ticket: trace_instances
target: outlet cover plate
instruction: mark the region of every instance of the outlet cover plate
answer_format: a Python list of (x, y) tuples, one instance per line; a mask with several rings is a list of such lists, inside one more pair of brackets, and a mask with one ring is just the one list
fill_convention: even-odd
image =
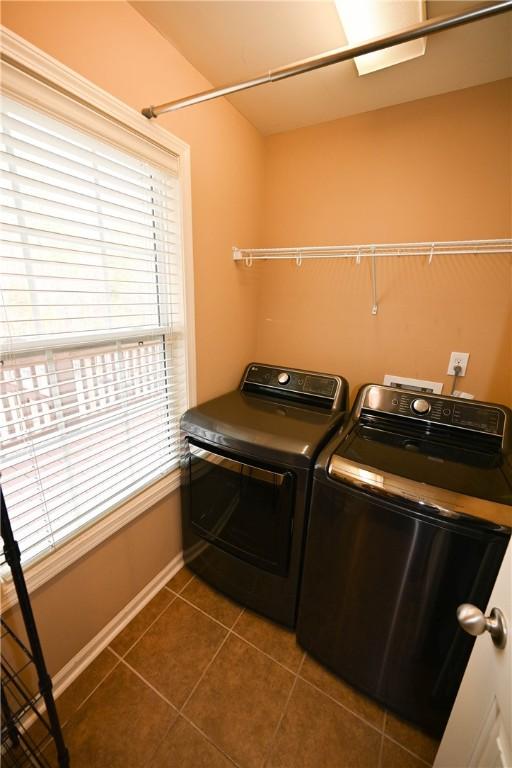
[(462, 367), (459, 376), (465, 376), (468, 363), (469, 355), (471, 353), (461, 352), (452, 352), (450, 358), (448, 367), (447, 374), (451, 375), (455, 375), (454, 367), (458, 364)]

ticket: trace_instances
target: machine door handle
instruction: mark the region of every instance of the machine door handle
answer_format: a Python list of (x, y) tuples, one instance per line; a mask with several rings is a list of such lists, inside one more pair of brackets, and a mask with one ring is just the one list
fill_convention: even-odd
[(492, 608), (490, 614), (487, 618), (480, 609), (471, 604), (461, 604), (457, 609), (457, 619), (460, 626), (464, 631), (471, 635), (477, 636), (488, 630), (496, 647), (501, 649), (505, 648), (507, 639), (507, 625), (505, 617), (502, 611), (498, 608)]

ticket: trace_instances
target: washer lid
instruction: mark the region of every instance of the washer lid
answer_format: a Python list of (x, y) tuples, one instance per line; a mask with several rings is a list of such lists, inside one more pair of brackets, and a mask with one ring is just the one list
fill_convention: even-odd
[(235, 391), (204, 403), (187, 411), (182, 418), (181, 425), (184, 432), (200, 441), (216, 445), (270, 463), (282, 463), (298, 467), (311, 467), (322, 446), (341, 424), (344, 414), (323, 409), (294, 405)]
[(486, 447), (476, 451), (475, 445), (437, 440), (411, 431), (390, 432), (357, 423), (338, 447), (335, 453), (349, 460), (398, 476), (465, 495), (509, 505), (512, 505), (512, 473), (506, 457), (501, 451), (490, 450)]
[(348, 431), (333, 453), (329, 445), (322, 455), (327, 473), (333, 480), (353, 485), (387, 500), (405, 498), (414, 510), (426, 513), (429, 509), (444, 518), (456, 519), (462, 515), (480, 519), (508, 529), (512, 528), (512, 468), (506, 455), (500, 452), (476, 451), (463, 445), (449, 444), (408, 434), (390, 433), (360, 424)]

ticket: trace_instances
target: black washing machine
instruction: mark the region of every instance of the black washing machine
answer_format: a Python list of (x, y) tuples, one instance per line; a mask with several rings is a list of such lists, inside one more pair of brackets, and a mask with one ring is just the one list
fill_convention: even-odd
[(295, 626), (298, 589), (301, 571), (305, 528), (314, 464), (320, 450), (341, 424), (347, 404), (347, 382), (340, 376), (252, 363), (247, 367), (238, 389), (188, 410), (181, 420), (184, 449), (182, 457), (182, 524), (185, 563), (207, 582), (239, 602), (287, 626)]
[(359, 393), (345, 428), (321, 453), (315, 472), (297, 628), (297, 639), (306, 650), (345, 680), (437, 737), (442, 735), (475, 640), (457, 626), (456, 609), (461, 603), (472, 603), (485, 611), (509, 538), (512, 521), (511, 411), (504, 406), (410, 392), (377, 385), (365, 385)]

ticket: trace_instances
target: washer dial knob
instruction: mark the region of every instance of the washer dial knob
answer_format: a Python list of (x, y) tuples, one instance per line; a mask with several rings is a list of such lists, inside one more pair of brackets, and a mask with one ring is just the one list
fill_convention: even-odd
[(422, 398), (418, 398), (413, 401), (411, 405), (412, 410), (416, 413), (421, 414), (425, 414), (429, 412), (431, 407), (429, 402)]
[(278, 380), (279, 384), (284, 385), (288, 383), (290, 379), (290, 375), (289, 374), (285, 372), (281, 372), (278, 376)]

